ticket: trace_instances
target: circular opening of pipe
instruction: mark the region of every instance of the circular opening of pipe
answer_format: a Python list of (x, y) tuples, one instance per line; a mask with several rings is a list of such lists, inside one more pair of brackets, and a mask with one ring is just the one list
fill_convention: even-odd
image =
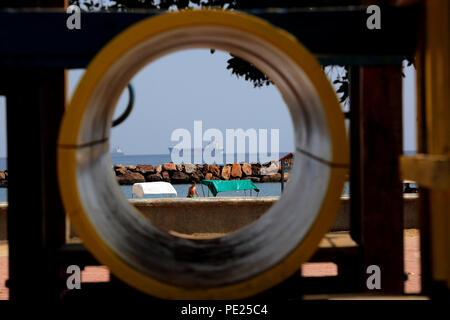
[[(89, 250), (118, 277), (145, 292), (166, 298), (237, 298), (252, 295), (281, 281), (294, 272), (314, 251), (321, 238), (331, 225), (338, 207), (347, 165), (347, 145), (344, 122), (335, 93), (316, 60), (291, 36), (259, 19), (238, 13), (212, 11), (208, 10), (171, 13), (146, 20), (133, 26), (112, 40), (93, 60), (78, 87), (64, 118), (59, 143), (59, 176), (64, 204), (76, 230)], [(232, 53), (252, 63), (263, 72), (277, 85), (288, 107), (294, 125), (295, 161), (289, 188), (261, 219), (239, 231), (221, 238), (196, 241), (175, 237), (151, 225), (124, 197), (112, 174), (108, 143), (115, 106), (120, 94), (132, 77), (145, 65), (169, 53), (192, 48), (218, 49)]]
[[(244, 60), (219, 50), (201, 49), (190, 49), (176, 52), (162, 57), (143, 68), (132, 78), (136, 99), (136, 104), (130, 117), (119, 126), (113, 127), (109, 141), (111, 146), (121, 146), (127, 155), (112, 152), (111, 157), (115, 175), (125, 196), (153, 225), (174, 235), (191, 239), (200, 239), (220, 237), (238, 230), (252, 223), (266, 212), (288, 185), (293, 159), (288, 156), (294, 149), (292, 119), (279, 91), (264, 74)], [(115, 112), (114, 120), (121, 115), (127, 104), (129, 91), (127, 87), (122, 94)], [(186, 198), (193, 181), (199, 197), (192, 199)], [(229, 69), (233, 65), (233, 71), (253, 77), (251, 81), (236, 77)], [(288, 154), (284, 163), (288, 165), (281, 180), (281, 163), (279, 159)], [(178, 193), (174, 194), (161, 193), (174, 190)], [(166, 182), (172, 183), (173, 189), (169, 188)]]

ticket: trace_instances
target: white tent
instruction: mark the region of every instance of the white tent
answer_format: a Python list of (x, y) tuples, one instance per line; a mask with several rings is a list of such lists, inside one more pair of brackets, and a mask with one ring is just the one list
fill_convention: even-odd
[(142, 198), (146, 195), (157, 195), (166, 194), (173, 195), (177, 196), (177, 193), (175, 189), (170, 183), (166, 182), (146, 182), (144, 183), (137, 183), (133, 184), (132, 189), (132, 194), (134, 194), (138, 197)]

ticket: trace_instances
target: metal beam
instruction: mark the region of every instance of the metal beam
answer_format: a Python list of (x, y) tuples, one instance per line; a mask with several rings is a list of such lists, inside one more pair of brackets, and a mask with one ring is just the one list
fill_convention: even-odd
[[(325, 64), (370, 65), (396, 65), (405, 56), (412, 56), (416, 46), (418, 11), (416, 6), (402, 8), (384, 7), (382, 11), (382, 24), (380, 30), (370, 30), (365, 26), (368, 15), (364, 7), (300, 9), (296, 10), (277, 9), (273, 10), (252, 10), (246, 11), (290, 32)], [(66, 21), (69, 15), (62, 10), (8, 10), (0, 11), (0, 67), (43, 67), (84, 68), (98, 51), (109, 41), (119, 33), (131, 25), (161, 12), (157, 11), (111, 12), (99, 12), (81, 13), (81, 30), (69, 30), (66, 26)]]

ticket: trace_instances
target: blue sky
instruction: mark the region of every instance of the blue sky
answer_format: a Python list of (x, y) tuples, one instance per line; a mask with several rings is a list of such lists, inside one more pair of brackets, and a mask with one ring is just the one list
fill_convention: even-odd
[[(241, 128), (245, 130), (251, 128), (280, 129), (280, 151), (293, 151), (293, 130), (288, 110), (275, 86), (256, 88), (249, 82), (235, 77), (226, 67), (226, 60), (230, 58), (227, 53), (216, 51), (213, 55), (207, 50), (189, 50), (172, 54), (156, 61), (140, 71), (132, 80), (136, 93), (136, 103), (133, 112), (124, 123), (113, 129), (111, 140), (111, 147), (119, 146), (128, 154), (156, 154), (167, 153), (172, 131), (178, 128), (185, 128), (192, 132), (195, 120), (203, 120), (203, 129), (216, 128), (225, 133), (226, 128)], [(415, 123), (415, 73), (412, 66), (404, 69), (405, 74), (403, 91), (404, 109), (404, 150), (416, 150)], [(5, 98), (0, 96), (0, 157), (6, 157)], [(69, 75), (69, 94), (71, 96), (84, 70), (70, 70)], [(128, 94), (124, 93), (119, 101), (116, 114), (120, 113), (126, 104)]]

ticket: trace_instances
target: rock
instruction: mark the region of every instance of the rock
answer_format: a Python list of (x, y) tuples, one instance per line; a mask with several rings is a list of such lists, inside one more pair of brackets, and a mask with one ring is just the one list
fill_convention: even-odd
[(4, 172), (0, 172), (0, 180), (5, 180), (6, 178), (6, 176)]
[(204, 179), (204, 175), (199, 171), (194, 173), (190, 176), (191, 180), (190, 178), (191, 181), (199, 182), (203, 180)]
[(280, 182), (281, 180), (281, 175), (280, 173), (276, 173), (271, 175), (266, 175), (261, 178), (261, 182)]
[(162, 171), (162, 166), (161, 165), (157, 165), (155, 168), (156, 173), (161, 173)]
[(175, 164), (173, 163), (166, 163), (163, 165), (163, 169), (167, 171), (176, 171), (177, 169)]
[(178, 183), (178, 184), (182, 184), (189, 183), (190, 182), (190, 178), (187, 174), (182, 172), (177, 171), (173, 173), (171, 177), (171, 182), (175, 184)]
[(231, 172), (231, 167), (228, 165), (226, 165), (222, 167), (221, 178), (223, 178), (225, 180), (229, 180)]
[(137, 165), (136, 167), (136, 171), (144, 175), (144, 176), (150, 174), (154, 173), (156, 172), (155, 168), (151, 165)]
[(259, 164), (252, 164), (251, 167), (252, 171), (251, 175), (254, 176), (259, 176), (261, 173), (261, 164), (257, 163)]
[(241, 165), (235, 162), (236, 163), (233, 163), (231, 170), (231, 176), (234, 178), (240, 178), (242, 175)]
[(163, 171), (162, 173), (162, 177), (164, 181), (169, 182), (170, 182), (170, 177), (168, 172), (167, 171)]
[(198, 171), (198, 169), (196, 165), (192, 164), (185, 164), (184, 166), (184, 170), (186, 174), (191, 174), (197, 171)]
[(139, 173), (135, 172), (129, 172), (129, 171), (124, 174), (116, 177), (120, 185), (131, 185), (135, 183), (145, 182), (145, 179), (143, 175)]
[(252, 167), (251, 165), (247, 163), (243, 163), (241, 166), (242, 172), (245, 176), (251, 176), (252, 174)]
[(205, 176), (208, 172), (209, 174), (209, 166), (208, 164), (204, 164), (202, 168), (202, 172)]
[(264, 167), (264, 165), (261, 169), (261, 175), (271, 175), (275, 174), (279, 172), (279, 167), (281, 166), (277, 166), (275, 163), (271, 163), (271, 165), (267, 167)]
[(212, 178), (212, 173), (208, 172), (207, 174), (206, 172), (205, 179), (207, 180), (211, 180)]
[(290, 173), (286, 172), (284, 174), (284, 180), (287, 181), (288, 181), (290, 177)]
[(182, 172), (183, 170), (183, 165), (181, 164), (177, 164), (176, 167), (177, 171)]
[(146, 181), (150, 182), (161, 181), (163, 180), (162, 175), (158, 173), (153, 173), (155, 174), (150, 174), (146, 176)]
[(7, 188), (8, 186), (8, 180), (0, 180), (0, 187), (2, 187)]
[(220, 174), (220, 170), (218, 166), (216, 165), (209, 165), (209, 172), (211, 172), (214, 176), (218, 177), (222, 176)]
[(132, 171), (135, 172), (136, 170), (136, 166), (130, 165), (128, 166), (126, 166), (126, 168), (128, 171)]
[(126, 168), (122, 166), (122, 167), (115, 168), (114, 172), (115, 172), (116, 175), (122, 175), (127, 173), (127, 169)]

